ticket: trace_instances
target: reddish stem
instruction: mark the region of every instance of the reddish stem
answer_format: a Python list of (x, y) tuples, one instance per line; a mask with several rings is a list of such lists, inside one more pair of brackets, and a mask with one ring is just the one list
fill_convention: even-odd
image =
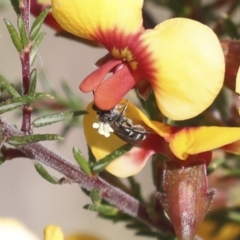
[(29, 27), (30, 11), (30, 0), (22, 0), (21, 2), (20, 0), (19, 10), (20, 8), (21, 15), (24, 21), (25, 26), (27, 33), (28, 36), (29, 34)]
[[(158, 222), (154, 222), (150, 217), (148, 213), (147, 208), (134, 198), (121, 190), (111, 185), (104, 180), (97, 176), (90, 177), (85, 174), (76, 166), (70, 163), (65, 159), (48, 149), (39, 143), (35, 143), (16, 148), (19, 150), (27, 157), (38, 161), (56, 170), (74, 181), (79, 183), (81, 187), (89, 191), (94, 190), (92, 189), (97, 188), (101, 190), (102, 196), (106, 201), (115, 206), (120, 210), (125, 213), (142, 222), (155, 229), (159, 232), (164, 233), (172, 231), (171, 225), (162, 225)], [(2, 126), (2, 132), (3, 136), (22, 136), (23, 133), (0, 119), (0, 123)]]
[[(28, 94), (29, 90), (30, 82), (30, 45), (24, 49), (21, 53), (20, 57), (22, 68), (22, 94), (24, 95)], [(23, 115), (22, 124), (21, 130), (26, 133), (31, 133), (31, 114), (32, 110), (30, 106), (26, 104), (25, 104), (22, 111)], [(19, 7), (20, 7), (21, 16), (22, 16), (27, 34), (27, 35), (29, 39), (29, 29), (30, 9), (30, 1), (28, 0), (23, 0)]]

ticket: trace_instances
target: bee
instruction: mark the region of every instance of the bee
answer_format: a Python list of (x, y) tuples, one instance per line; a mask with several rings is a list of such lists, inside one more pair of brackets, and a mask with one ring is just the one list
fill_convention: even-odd
[(110, 132), (112, 132), (124, 141), (130, 144), (135, 146), (139, 145), (139, 143), (145, 139), (148, 133), (144, 127), (140, 125), (134, 125), (131, 119), (125, 117), (125, 113), (127, 108), (127, 104), (126, 104), (122, 107), (121, 111), (118, 110), (120, 106), (115, 106), (115, 107), (109, 110), (105, 111), (98, 108), (94, 105), (93, 104), (93, 108), (97, 113), (99, 122), (93, 124), (93, 128), (98, 128), (98, 132), (106, 137), (110, 137)]

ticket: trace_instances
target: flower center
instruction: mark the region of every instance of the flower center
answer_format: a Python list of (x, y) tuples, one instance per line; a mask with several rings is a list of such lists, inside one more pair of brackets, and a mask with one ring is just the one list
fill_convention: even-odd
[(136, 62), (133, 54), (132, 53), (127, 47), (123, 49), (118, 49), (114, 47), (111, 52), (112, 55), (117, 59), (122, 59), (122, 61), (127, 63), (130, 67), (132, 70), (136, 70), (137, 68), (138, 63)]

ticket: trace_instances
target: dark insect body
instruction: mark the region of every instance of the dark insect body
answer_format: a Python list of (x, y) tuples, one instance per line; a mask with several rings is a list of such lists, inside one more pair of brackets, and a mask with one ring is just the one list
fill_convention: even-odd
[(97, 113), (98, 115), (98, 119), (100, 123), (109, 124), (112, 129), (114, 130), (114, 134), (116, 135), (124, 141), (132, 145), (138, 145), (141, 141), (145, 139), (145, 138), (148, 133), (143, 126), (139, 125), (133, 125), (132, 120), (128, 118), (125, 117), (125, 113), (127, 106), (127, 104), (123, 106), (121, 111), (116, 110), (120, 107), (117, 106), (107, 111), (105, 111), (101, 110), (94, 105), (93, 104), (93, 108)]

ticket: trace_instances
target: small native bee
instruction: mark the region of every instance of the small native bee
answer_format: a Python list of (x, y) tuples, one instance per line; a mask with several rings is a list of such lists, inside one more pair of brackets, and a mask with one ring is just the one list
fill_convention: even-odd
[[(93, 126), (95, 128), (99, 128), (98, 132), (106, 137), (110, 136), (110, 132), (112, 132), (124, 141), (132, 145), (138, 145), (141, 141), (145, 139), (145, 138), (148, 133), (143, 126), (139, 125), (133, 125), (132, 120), (128, 118), (125, 117), (125, 112), (127, 107), (127, 103), (122, 107), (116, 106), (113, 108), (107, 111), (101, 110), (94, 105), (93, 104), (93, 108), (97, 113), (98, 115), (98, 119), (99, 123), (94, 123)], [(122, 108), (121, 111), (118, 111), (119, 108)]]

